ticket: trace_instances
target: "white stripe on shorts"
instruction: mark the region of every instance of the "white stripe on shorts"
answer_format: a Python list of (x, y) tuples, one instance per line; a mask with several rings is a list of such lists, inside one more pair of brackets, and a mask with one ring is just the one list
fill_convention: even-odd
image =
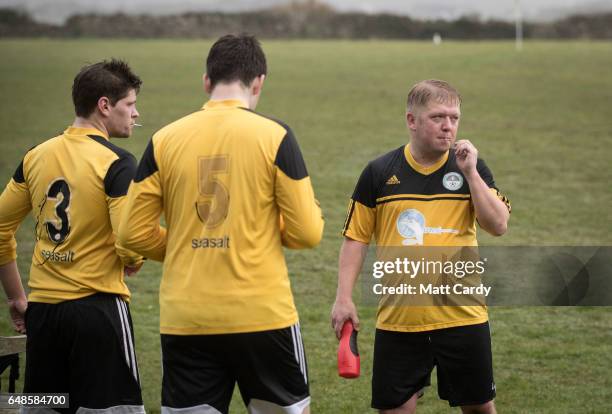
[(131, 370), (135, 380), (139, 383), (138, 371), (136, 364), (135, 355), (132, 338), (130, 330), (129, 320), (127, 314), (127, 308), (125, 303), (121, 298), (116, 298), (117, 303), (119, 311), (121, 321), (124, 344), (126, 361), (128, 366)]
[(133, 340), (131, 332), (128, 315), (127, 304), (125, 301), (121, 300), (121, 304), (124, 312), (123, 316), (126, 323), (126, 327), (127, 331), (130, 354), (130, 356), (132, 363), (132, 369), (135, 380), (139, 383), (139, 379), (137, 363), (135, 355), (135, 351), (133, 343)]
[(130, 362), (129, 353), (128, 349), (127, 344), (126, 332), (122, 314), (122, 309), (120, 303), (120, 299), (115, 297), (121, 324), (122, 330), (122, 334), (124, 346), (124, 350), (126, 362), (129, 368), (130, 366)]
[(304, 375), (304, 370), (301, 357), (299, 336), (297, 332), (298, 330), (297, 324), (292, 326), (291, 327), (293, 344), (294, 348), (294, 356), (295, 358), (301, 373)]
[(302, 340), (300, 332), (299, 323), (290, 327), (291, 329), (294, 348), (294, 355), (298, 364), (300, 371), (304, 377), (305, 383), (307, 383), (307, 374)]
[(303, 347), (303, 340), (302, 340), (300, 327), (298, 322), (298, 324), (296, 324), (296, 330), (298, 339), (298, 343), (300, 355), (302, 369), (302, 373), (304, 377), (305, 383), (308, 383), (307, 374), (307, 369), (306, 364), (305, 355)]
[(299, 354), (297, 346), (297, 341), (295, 328), (297, 327), (294, 325), (289, 328), (291, 328), (292, 340), (294, 351), (294, 356), (296, 360), (296, 361), (300, 367), (300, 371), (301, 369), (300, 361), (299, 357)]

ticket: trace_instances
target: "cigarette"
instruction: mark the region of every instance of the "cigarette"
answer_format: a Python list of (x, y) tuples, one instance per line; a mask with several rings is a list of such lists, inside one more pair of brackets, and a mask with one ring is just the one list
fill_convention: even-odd
[(134, 123), (133, 126), (138, 127), (142, 127), (142, 125), (137, 123)]

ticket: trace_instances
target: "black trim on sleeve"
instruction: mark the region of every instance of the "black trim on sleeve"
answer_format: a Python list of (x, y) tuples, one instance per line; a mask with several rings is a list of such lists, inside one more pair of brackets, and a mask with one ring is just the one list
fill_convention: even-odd
[(352, 200), (350, 202), (350, 208), (346, 219), (343, 227), (342, 234), (345, 235), (348, 229), (350, 222), (352, 218), (355, 206), (355, 202), (356, 201)]
[(137, 166), (135, 157), (131, 154), (127, 154), (127, 155), (118, 159), (111, 164), (104, 179), (105, 193), (110, 197), (120, 197), (126, 195), (130, 184), (136, 173)]
[[(12, 177), (15, 182), (20, 183), (24, 183), (25, 181), (25, 176), (23, 168), (23, 163), (25, 158), (25, 154), (24, 157), (15, 171), (13, 177)], [(26, 152), (26, 155), (33, 149), (37, 146), (36, 145), (32, 147)]]
[(372, 170), (372, 163), (369, 163), (363, 171), (358, 181), (353, 194), (352, 199), (370, 208), (376, 208), (376, 200), (374, 178)]
[(298, 144), (291, 130), (287, 127), (287, 132), (280, 145), (275, 160), (275, 165), (289, 177), (295, 180), (299, 180), (308, 176), (308, 174), (303, 157)]
[(127, 154), (131, 155), (128, 151), (122, 148), (117, 146), (112, 143), (107, 139), (103, 137), (95, 135), (88, 135), (88, 137), (97, 142), (103, 146), (107, 148), (113, 152), (118, 156), (121, 158)]
[(110, 150), (118, 156), (118, 159), (113, 162), (108, 169), (104, 178), (105, 192), (109, 197), (119, 197), (125, 195), (134, 176), (136, 168), (136, 161), (134, 156), (128, 151), (111, 143), (110, 141), (103, 137), (95, 135), (88, 135), (88, 137)]
[(140, 182), (153, 174), (158, 170), (158, 166), (155, 159), (154, 154), (154, 149), (152, 139), (151, 139), (144, 152), (137, 169), (136, 175), (134, 179), (135, 182)]
[(277, 154), (275, 159), (275, 163), (286, 175), (295, 180), (303, 179), (308, 176), (308, 174), (302, 154), (296, 139), (290, 127), (282, 121), (256, 112), (248, 108), (241, 107), (239, 108), (253, 114), (272, 121), (285, 129), (286, 133), (278, 149)]
[(493, 176), (491, 171), (486, 164), (483, 159), (478, 158), (476, 167), (478, 172), (480, 176), (489, 188), (493, 188), (497, 189), (494, 180)]
[(13, 176), (13, 180), (18, 183), (24, 183), (25, 181), (25, 179), (23, 169), (23, 160), (22, 160), (16, 170)]

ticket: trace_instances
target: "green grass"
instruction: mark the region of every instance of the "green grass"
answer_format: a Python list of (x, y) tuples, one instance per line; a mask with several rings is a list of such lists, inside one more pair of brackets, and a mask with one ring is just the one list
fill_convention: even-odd
[[(403, 118), (405, 96), (411, 85), (422, 78), (445, 78), (463, 93), (461, 137), (471, 139), (494, 172), (497, 184), (514, 202), (508, 235), (496, 240), (481, 234), (481, 243), (503, 245), (612, 245), (612, 201), (610, 160), (612, 153), (612, 120), (609, 113), (612, 100), (612, 44), (579, 42), (527, 42), (522, 53), (516, 53), (511, 42), (445, 43), (439, 47), (417, 42), (264, 41), (270, 70), (258, 111), (286, 120), (297, 135), (327, 220), (323, 243), (314, 251), (286, 252), (309, 361), (314, 413), (361, 413), (369, 411), (371, 364), (375, 309), (361, 307), (362, 329), (360, 336), (363, 376), (353, 382), (339, 379), (335, 371), (336, 342), (329, 328), (329, 311), (335, 295), (336, 264), (346, 206), (360, 171), (370, 159), (408, 141)], [(145, 81), (138, 102), (143, 127), (129, 140), (116, 142), (140, 157), (150, 136), (164, 124), (199, 108), (205, 100), (200, 79), (210, 41), (98, 41), (4, 40), (0, 42), (0, 109), (0, 175), (7, 181), (29, 147), (62, 131), (73, 119), (69, 89), (74, 75), (83, 64), (112, 56), (126, 58)], [(532, 308), (491, 308), (498, 411), (506, 413), (612, 413), (612, 318), (609, 308)], [(159, 411), (160, 377), (157, 292), (162, 268), (149, 262), (140, 274), (128, 282), (133, 293), (132, 309), (145, 403), (150, 413)], [(19, 267), (26, 280), (33, 243), (29, 220), (18, 233)], [(450, 411), (433, 387), (420, 402), (419, 413), (436, 413)], [(0, 334), (11, 334), (7, 317), (1, 317)], [(239, 397), (234, 399), (231, 413), (245, 413)]]

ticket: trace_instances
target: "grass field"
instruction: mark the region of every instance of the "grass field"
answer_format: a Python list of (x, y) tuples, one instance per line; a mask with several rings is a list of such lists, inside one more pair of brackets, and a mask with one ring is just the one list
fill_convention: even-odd
[[(350, 382), (337, 377), (335, 365), (336, 341), (329, 328), (329, 311), (335, 295), (336, 265), (346, 204), (358, 176), (367, 161), (408, 141), (403, 118), (405, 96), (412, 83), (425, 78), (445, 78), (463, 92), (462, 123), (458, 136), (472, 140), (494, 173), (498, 185), (514, 203), (508, 234), (499, 240), (481, 234), (481, 245), (612, 245), (612, 169), (612, 122), (610, 107), (612, 100), (612, 43), (554, 42), (526, 43), (522, 53), (516, 53), (511, 42), (445, 43), (438, 47), (417, 42), (263, 41), (269, 62), (269, 74), (258, 111), (287, 121), (297, 135), (327, 221), (323, 243), (314, 251), (286, 252), (309, 364), (314, 413), (368, 413), (375, 309), (360, 307), (362, 330), (360, 336), (363, 376)], [(73, 76), (83, 64), (112, 56), (126, 58), (144, 81), (138, 104), (143, 125), (129, 141), (114, 141), (140, 157), (150, 136), (162, 125), (199, 108), (205, 100), (200, 79), (210, 41), (101, 41), (1, 40), (0, 45), (0, 143), (0, 180), (7, 181), (29, 147), (59, 133), (73, 120), (70, 91)], [(610, 308), (490, 308), (499, 413), (612, 413), (612, 313)], [(128, 282), (133, 293), (132, 309), (145, 403), (149, 412), (159, 412), (160, 376), (157, 294), (161, 267), (149, 262), (140, 274)], [(26, 281), (33, 243), (30, 220), (18, 232), (19, 267)], [(419, 413), (449, 412), (447, 404), (437, 399), (435, 385), (420, 402)], [(11, 334), (7, 316), (1, 316), (0, 334)], [(230, 412), (245, 413), (237, 393)]]

